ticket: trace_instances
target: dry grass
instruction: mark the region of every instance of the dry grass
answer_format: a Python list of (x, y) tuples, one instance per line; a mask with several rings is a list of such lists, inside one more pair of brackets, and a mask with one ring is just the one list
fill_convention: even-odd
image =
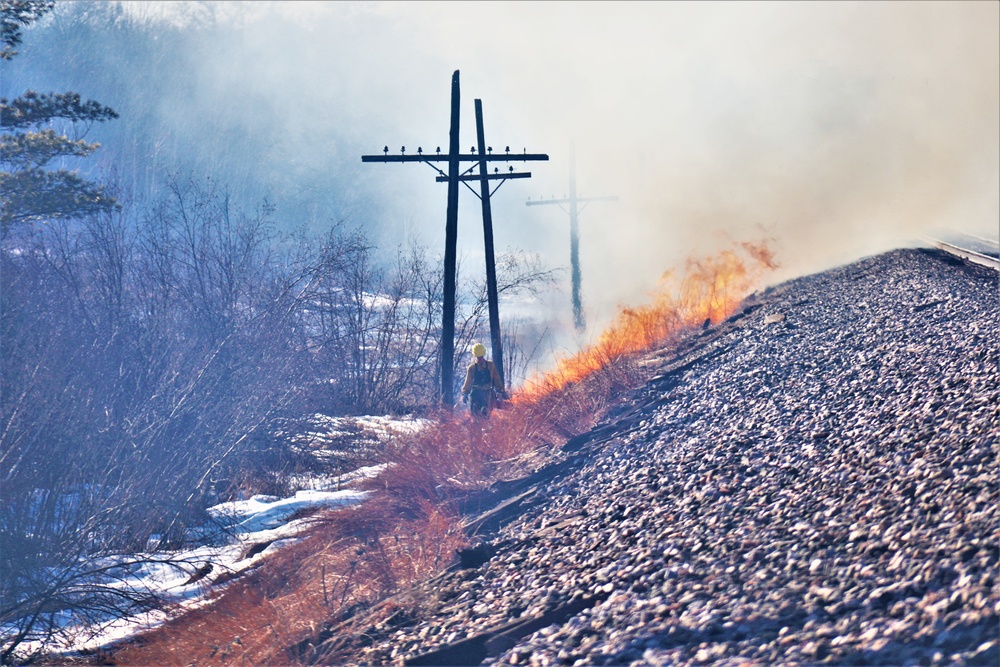
[(510, 479), (525, 475), (554, 446), (590, 429), (608, 410), (624, 392), (638, 385), (641, 374), (633, 359), (623, 357), (609, 363), (576, 382), (552, 387), (550, 391), (535, 393), (528, 399), (518, 395), (493, 412), (489, 420), (474, 419), (467, 414), (442, 413), (424, 430), (395, 442), (389, 454), (390, 466), (369, 486), (391, 498), (400, 509), (413, 502), (438, 503), (451, 501), (472, 490), (484, 488), (501, 479)]
[(360, 507), (318, 514), (313, 527), (301, 541), (278, 552), (249, 575), (231, 583), (210, 605), (182, 616), (114, 653), (115, 665), (278, 665), (306, 663), (310, 649), (321, 642), (328, 624), (349, 616), (355, 609), (367, 607), (447, 566), (466, 540), (457, 518), (432, 505), (417, 502), (418, 516), (402, 516), (382, 498), (376, 498)]
[(465, 492), (486, 486), (500, 478), (512, 478), (529, 471), (539, 453), (589, 429), (616, 404), (620, 396), (643, 380), (637, 357), (661, 346), (704, 320), (718, 321), (732, 313), (760, 270), (775, 267), (768, 247), (745, 245), (741, 249), (753, 261), (748, 264), (734, 249), (690, 264), (681, 280), (666, 274), (660, 290), (648, 306), (622, 310), (617, 320), (595, 344), (560, 362), (555, 372), (534, 380), (486, 422), (444, 412), (420, 432), (394, 441), (387, 452), (390, 467), (369, 485), (376, 493), (362, 507), (321, 514), (305, 539), (278, 552), (252, 574), (231, 584), (205, 609), (189, 613), (116, 653), (116, 664), (149, 665), (249, 665), (308, 664), (317, 658), (314, 650), (345, 618), (444, 568), (466, 542), (459, 517), (447, 508)]
[(678, 336), (706, 321), (717, 322), (731, 314), (761, 271), (776, 266), (767, 245), (745, 244), (704, 259), (689, 261), (681, 278), (669, 272), (662, 277), (659, 289), (647, 306), (622, 309), (614, 322), (596, 342), (571, 357), (559, 360), (555, 371), (531, 380), (503, 410), (496, 411), (487, 423), (462, 415), (442, 414), (426, 430), (396, 443), (389, 457), (393, 464), (374, 484), (400, 501), (413, 498), (435, 503), (467, 489), (485, 486), (499, 478), (522, 474), (531, 464), (532, 454), (591, 428), (625, 392), (641, 383), (642, 375), (636, 360), (643, 354), (667, 345)]

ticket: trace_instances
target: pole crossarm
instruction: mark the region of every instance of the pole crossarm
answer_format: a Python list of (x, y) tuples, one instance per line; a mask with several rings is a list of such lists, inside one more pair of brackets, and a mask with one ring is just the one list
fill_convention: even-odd
[[(363, 163), (425, 163), (437, 172), (436, 182), (448, 182), (448, 195), (446, 216), (441, 339), (439, 364), (440, 398), (443, 405), (450, 410), (454, 402), (456, 281), (457, 277), (458, 202), (460, 185), (463, 185), (479, 197), (482, 203), (490, 328), (495, 366), (503, 379), (503, 358), (495, 268), (490, 197), (506, 180), (530, 178), (531, 172), (515, 172), (513, 166), (509, 167), (509, 173), (501, 173), (495, 166), (493, 175), (488, 173), (487, 163), (549, 161), (549, 155), (541, 153), (511, 153), (509, 146), (494, 154), (493, 148), (486, 143), (484, 135), (481, 100), (475, 99), (478, 144), (467, 153), (461, 153), (459, 141), (460, 113), (460, 96), (459, 73), (456, 69), (452, 77), (451, 114), (448, 151), (443, 154), (439, 146), (430, 154), (424, 154), (422, 147), (418, 147), (416, 154), (405, 154), (405, 147), (401, 147), (398, 155), (390, 155), (388, 146), (379, 154), (361, 156)], [(473, 181), (480, 181), (481, 193), (477, 193), (471, 185)], [(491, 192), (490, 181), (498, 183)], [(439, 167), (436, 163), (447, 163), (447, 168)], [(479, 173), (474, 175), (477, 165)]]
[[(498, 180), (529, 178), (531, 177), (531, 172), (515, 172), (504, 174), (495, 174), (486, 176), (482, 176), (474, 174), (464, 175), (458, 178), (459, 181), (478, 181), (487, 180), (491, 181)], [(435, 178), (435, 182), (448, 182), (449, 178), (446, 176), (439, 176)]]
[[(458, 181), (479, 181), (482, 177), (470, 175), (481, 162), (548, 161), (550, 157), (546, 154), (492, 154), (488, 153), (484, 156), (474, 153), (460, 154), (458, 156), (458, 162), (470, 162), (469, 167), (459, 177)], [(433, 163), (438, 162), (450, 162), (451, 154), (438, 154), (434, 156), (416, 155), (385, 155), (362, 155), (362, 162), (380, 162), (385, 163), (422, 162), (427, 164), (439, 174), (435, 180), (439, 182), (449, 182), (450, 178), (448, 174)], [(524, 175), (517, 173), (498, 176), (494, 175), (489, 177), (490, 180), (505, 180), (509, 178), (531, 178), (531, 172), (524, 172)]]
[[(477, 163), (484, 160), (489, 162), (540, 161), (548, 161), (550, 157), (546, 154), (488, 154), (484, 156), (474, 153), (458, 154), (458, 160), (464, 162), (472, 161)], [(449, 154), (442, 154), (433, 156), (417, 155), (362, 155), (362, 162), (447, 162), (451, 159)]]

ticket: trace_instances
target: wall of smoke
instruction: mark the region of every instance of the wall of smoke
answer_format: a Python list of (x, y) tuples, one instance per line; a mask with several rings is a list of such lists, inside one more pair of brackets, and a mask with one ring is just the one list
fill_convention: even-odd
[[(996, 237), (1000, 208), (1000, 32), (1000, 4), (980, 2), (916, 3), (277, 3), (98, 3), (60, 3), (54, 16), (29, 32), (20, 57), (3, 65), (2, 94), (9, 96), (28, 88), (74, 89), (121, 111), (122, 119), (90, 131), (104, 146), (97, 164), (142, 195), (170, 172), (211, 176), (248, 202), (268, 198), (284, 222), (320, 228), (336, 220), (363, 227), (388, 249), (412, 239), (441, 248), (446, 189), (421, 165), (361, 165), (360, 154), (447, 145), (450, 75), (461, 69), (463, 97), (462, 148), (475, 144), (473, 99), (483, 98), (488, 144), (551, 154), (551, 162), (528, 164), (533, 179), (506, 183), (493, 198), (497, 246), (539, 254), (551, 266), (569, 267), (568, 218), (556, 207), (525, 207), (526, 199), (566, 195), (570, 145), (575, 142), (580, 195), (617, 195), (619, 202), (591, 204), (581, 216), (584, 293), (592, 326), (608, 320), (618, 304), (639, 302), (664, 271), (732, 241), (772, 237), (784, 269), (773, 280), (834, 265), (919, 239), (927, 231), (958, 229)], [(478, 199), (463, 190), (460, 241), (467, 271), (479, 270), (482, 244)], [(569, 322), (568, 269), (560, 291), (543, 304)]]

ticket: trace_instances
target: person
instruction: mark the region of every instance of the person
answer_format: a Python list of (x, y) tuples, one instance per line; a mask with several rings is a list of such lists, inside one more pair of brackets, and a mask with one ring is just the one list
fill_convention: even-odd
[(496, 395), (506, 400), (507, 396), (501, 376), (494, 363), (486, 359), (486, 347), (480, 343), (476, 343), (472, 348), (474, 362), (469, 366), (464, 384), (461, 391), (463, 403), (469, 404), (472, 415), (477, 417), (488, 418), (494, 407)]

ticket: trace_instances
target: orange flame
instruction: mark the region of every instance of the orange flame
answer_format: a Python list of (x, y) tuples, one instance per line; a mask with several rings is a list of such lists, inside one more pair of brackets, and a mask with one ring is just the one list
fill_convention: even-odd
[(515, 399), (530, 401), (579, 381), (627, 355), (650, 351), (662, 346), (682, 331), (707, 322), (718, 323), (733, 313), (751, 287), (766, 270), (773, 270), (778, 266), (773, 252), (766, 242), (754, 243), (740, 243), (713, 256), (688, 260), (680, 278), (672, 270), (663, 274), (650, 304), (637, 307), (622, 307), (614, 321), (595, 343), (586, 347), (571, 357), (559, 359), (555, 370), (529, 381)]

